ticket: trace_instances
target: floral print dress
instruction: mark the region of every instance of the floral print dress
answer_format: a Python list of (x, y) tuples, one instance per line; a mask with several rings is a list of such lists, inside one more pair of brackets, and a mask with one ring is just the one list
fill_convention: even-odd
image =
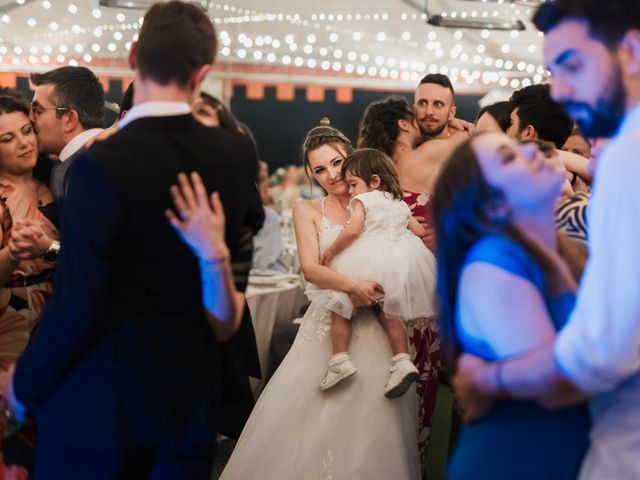
[[(0, 290), (0, 369), (5, 370), (15, 361), (25, 348), (30, 335), (36, 326), (41, 313), (51, 293), (53, 270), (54, 265), (41, 259), (21, 260), (8, 281)], [(53, 239), (59, 239), (59, 234), (52, 222), (43, 212), (54, 200), (46, 186), (35, 180), (26, 184), (14, 184), (0, 176), (0, 235), (2, 235), (2, 248), (6, 248), (13, 228), (16, 222), (27, 219), (41, 224), (47, 236)]]

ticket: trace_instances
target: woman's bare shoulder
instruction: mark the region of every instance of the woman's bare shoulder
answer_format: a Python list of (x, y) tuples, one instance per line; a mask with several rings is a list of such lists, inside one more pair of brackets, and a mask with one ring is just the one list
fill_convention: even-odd
[(321, 200), (302, 200), (293, 205), (293, 214), (299, 217), (312, 217), (316, 215), (321, 213)]

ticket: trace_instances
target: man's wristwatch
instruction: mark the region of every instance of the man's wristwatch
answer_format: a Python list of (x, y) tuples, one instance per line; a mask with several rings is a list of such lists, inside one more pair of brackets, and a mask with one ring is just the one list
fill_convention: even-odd
[(50, 246), (45, 252), (42, 257), (45, 262), (53, 263), (53, 262), (57, 261), (59, 254), (61, 246), (60, 242), (56, 240), (53, 240)]

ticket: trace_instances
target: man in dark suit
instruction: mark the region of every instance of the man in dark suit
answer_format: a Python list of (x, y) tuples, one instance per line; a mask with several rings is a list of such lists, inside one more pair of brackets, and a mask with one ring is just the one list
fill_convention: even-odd
[(132, 46), (129, 61), (135, 72), (134, 104), (116, 135), (96, 144), (78, 158), (71, 171), (67, 199), (62, 214), (63, 247), (57, 266), (53, 297), (40, 322), (39, 330), (17, 365), (14, 386), (17, 399), (35, 414), (38, 431), (34, 479), (110, 479), (114, 478), (155, 479), (209, 478), (215, 445), (221, 375), (219, 347), (205, 316), (201, 291), (199, 261), (168, 224), (163, 212), (172, 205), (168, 190), (179, 172), (199, 171), (208, 191), (218, 191), (226, 212), (226, 242), (230, 249), (238, 291), (244, 289), (251, 256), (251, 235), (261, 224), (256, 178), (256, 160), (253, 146), (245, 136), (200, 125), (190, 114), (188, 101), (212, 65), (217, 44), (211, 19), (196, 5), (174, 1), (155, 5), (146, 14), (137, 44)]
[(65, 66), (43, 73), (32, 73), (29, 78), (36, 87), (32, 103), (32, 119), (36, 126), (40, 151), (58, 158), (52, 169), (50, 187), (57, 204), (64, 197), (66, 190), (66, 179), (69, 168), (86, 143), (101, 132), (104, 115), (104, 90), (96, 76), (86, 67)]

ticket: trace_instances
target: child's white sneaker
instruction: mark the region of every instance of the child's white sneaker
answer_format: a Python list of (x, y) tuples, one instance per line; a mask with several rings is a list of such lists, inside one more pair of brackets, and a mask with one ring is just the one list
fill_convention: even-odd
[(324, 391), (331, 388), (343, 380), (355, 374), (357, 370), (355, 366), (351, 361), (349, 357), (345, 352), (332, 356), (330, 361), (328, 370), (320, 385), (320, 389)]
[(393, 357), (390, 369), (390, 376), (385, 388), (385, 397), (392, 399), (400, 397), (406, 393), (409, 388), (419, 377), (419, 372), (410, 360), (409, 354), (400, 354)]

